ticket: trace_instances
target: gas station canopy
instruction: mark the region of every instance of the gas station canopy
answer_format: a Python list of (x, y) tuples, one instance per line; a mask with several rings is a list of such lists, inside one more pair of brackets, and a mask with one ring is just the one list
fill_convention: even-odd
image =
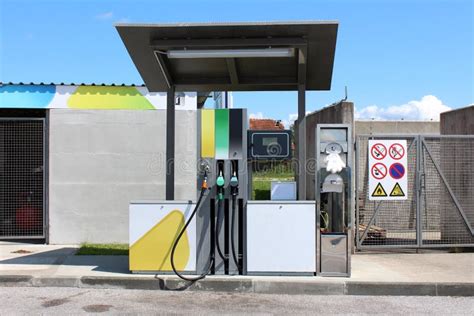
[(189, 23), (175, 24), (118, 24), (116, 27), (134, 63), (150, 92), (160, 92), (167, 91), (172, 87), (177, 91), (261, 91), (298, 90), (298, 86), (304, 85), (306, 90), (330, 90), (338, 26), (337, 22), (319, 22), (238, 23), (198, 24)]

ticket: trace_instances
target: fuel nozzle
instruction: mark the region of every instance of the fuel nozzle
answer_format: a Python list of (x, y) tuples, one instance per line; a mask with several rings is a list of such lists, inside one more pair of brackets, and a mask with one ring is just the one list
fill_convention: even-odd
[(225, 181), (224, 176), (223, 178), (222, 170), (221, 170), (218, 177), (217, 176), (216, 182), (218, 197), (219, 200), (223, 200), (224, 187)]
[(237, 175), (235, 170), (230, 180), (231, 193), (233, 196), (237, 196), (238, 194), (238, 187), (239, 183)]
[(207, 175), (207, 171), (204, 171), (204, 175), (201, 187), (201, 190), (204, 191), (208, 189)]

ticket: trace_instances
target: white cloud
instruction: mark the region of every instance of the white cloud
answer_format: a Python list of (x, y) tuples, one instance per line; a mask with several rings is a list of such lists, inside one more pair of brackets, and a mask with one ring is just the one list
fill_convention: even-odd
[(109, 12), (106, 12), (96, 15), (96, 18), (100, 20), (106, 20), (111, 19), (114, 15), (115, 14), (111, 11), (107, 11)]
[(431, 95), (423, 96), (420, 101), (414, 100), (398, 106), (391, 106), (386, 108), (382, 108), (375, 105), (368, 106), (359, 110), (355, 109), (355, 119), (395, 120), (428, 120), (439, 121), (440, 113), (451, 110), (449, 106), (443, 104), (443, 102), (435, 96)]
[(296, 120), (298, 116), (297, 112), (292, 114), (289, 114), (287, 119), (282, 119), (281, 121), (285, 128), (285, 129), (289, 129), (290, 127)]

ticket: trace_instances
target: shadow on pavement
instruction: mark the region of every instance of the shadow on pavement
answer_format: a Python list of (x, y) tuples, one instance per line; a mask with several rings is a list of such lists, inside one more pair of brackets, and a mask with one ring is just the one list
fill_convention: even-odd
[[(71, 247), (65, 247), (47, 251), (35, 252), (28, 254), (18, 256), (21, 252), (5, 254), (4, 252), (0, 261), (0, 265), (51, 265), (74, 266), (90, 266), (92, 271), (119, 273), (131, 274), (128, 268), (128, 256), (113, 256), (87, 255), (75, 256), (74, 254), (79, 249)], [(9, 258), (4, 258), (7, 256), (12, 256)], [(20, 246), (18, 250), (22, 250)]]

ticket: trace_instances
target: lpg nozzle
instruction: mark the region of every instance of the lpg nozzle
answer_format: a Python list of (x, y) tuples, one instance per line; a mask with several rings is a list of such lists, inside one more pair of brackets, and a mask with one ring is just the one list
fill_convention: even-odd
[(232, 165), (231, 163), (232, 169), (232, 176), (230, 180), (231, 194), (234, 198), (235, 197), (239, 194), (239, 182), (237, 174), (238, 166), (238, 165), (237, 161), (232, 161)]
[(239, 182), (237, 176), (236, 171), (234, 171), (232, 176), (230, 180), (231, 194), (233, 196), (237, 196), (238, 194), (238, 188)]

